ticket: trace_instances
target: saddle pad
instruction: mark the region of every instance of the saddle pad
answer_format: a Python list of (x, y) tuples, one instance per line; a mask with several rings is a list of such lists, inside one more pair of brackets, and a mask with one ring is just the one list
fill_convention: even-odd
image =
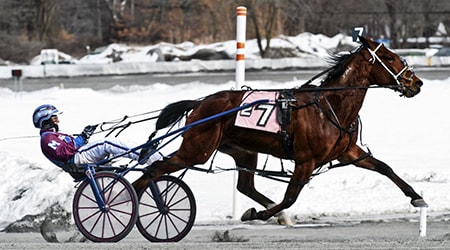
[(255, 101), (263, 99), (269, 99), (269, 103), (261, 103), (241, 110), (237, 113), (235, 123), (234, 125), (240, 127), (258, 130), (274, 133), (280, 132), (280, 126), (277, 120), (276, 115), (276, 104), (275, 102), (278, 96), (278, 92), (260, 91), (249, 91), (244, 94), (241, 105)]

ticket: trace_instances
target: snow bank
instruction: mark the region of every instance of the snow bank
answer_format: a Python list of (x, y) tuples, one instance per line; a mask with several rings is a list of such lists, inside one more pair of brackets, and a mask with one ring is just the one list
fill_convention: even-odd
[[(50, 64), (42, 65), (40, 56), (35, 57), (29, 65), (16, 65), (0, 66), (0, 78), (12, 78), (12, 70), (21, 69), (23, 77), (31, 78), (112, 75), (162, 73), (193, 72), (230, 71), (235, 70), (235, 62), (236, 44), (234, 40), (217, 43), (196, 45), (191, 42), (186, 42), (179, 44), (160, 43), (155, 45), (145, 46), (134, 46), (114, 43), (96, 50), (78, 60), (60, 52), (60, 57), (73, 64)], [(306, 33), (295, 36), (279, 36), (271, 40), (271, 49), (280, 51), (287, 49), (292, 57), (277, 59), (264, 59), (260, 56), (256, 39), (246, 41), (246, 70), (252, 70), (271, 69), (275, 70), (288, 69), (322, 68), (327, 66), (325, 58), (343, 48), (347, 49), (357, 47), (357, 43), (353, 42), (351, 37), (340, 34), (330, 37), (319, 34)], [(423, 51), (424, 56), (410, 55), (405, 56), (410, 65), (417, 66), (437, 66), (450, 65), (450, 57), (432, 57)], [(205, 50), (211, 53), (224, 53), (228, 59), (217, 60), (202, 60), (194, 59), (197, 52)], [(265, 46), (266, 40), (262, 40), (262, 45)], [(171, 61), (165, 61), (165, 58), (171, 58)]]

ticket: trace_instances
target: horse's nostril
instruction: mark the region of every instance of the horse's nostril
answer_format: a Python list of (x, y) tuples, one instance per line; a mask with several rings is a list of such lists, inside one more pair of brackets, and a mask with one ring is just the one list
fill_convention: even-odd
[(420, 87), (423, 86), (423, 82), (421, 81), (417, 81), (415, 84), (416, 87)]

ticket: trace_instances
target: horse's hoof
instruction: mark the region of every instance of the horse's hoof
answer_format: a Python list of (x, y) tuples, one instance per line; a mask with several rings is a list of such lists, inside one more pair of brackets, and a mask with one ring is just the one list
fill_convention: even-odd
[(251, 208), (249, 209), (245, 212), (244, 213), (241, 218), (241, 221), (245, 221), (252, 220), (257, 218), (257, 213), (255, 208)]
[(428, 207), (428, 204), (423, 200), (425, 199), (415, 199), (417, 200), (412, 200), (411, 203), (414, 207)]

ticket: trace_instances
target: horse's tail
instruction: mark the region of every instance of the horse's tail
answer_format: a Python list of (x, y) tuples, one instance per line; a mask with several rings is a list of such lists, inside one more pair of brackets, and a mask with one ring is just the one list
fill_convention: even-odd
[(184, 101), (180, 101), (170, 104), (163, 108), (163, 109), (160, 113), (156, 123), (156, 130), (158, 130), (169, 126), (175, 123), (180, 121), (184, 115), (185, 115), (191, 110), (195, 108), (200, 102), (199, 100), (182, 100)]

